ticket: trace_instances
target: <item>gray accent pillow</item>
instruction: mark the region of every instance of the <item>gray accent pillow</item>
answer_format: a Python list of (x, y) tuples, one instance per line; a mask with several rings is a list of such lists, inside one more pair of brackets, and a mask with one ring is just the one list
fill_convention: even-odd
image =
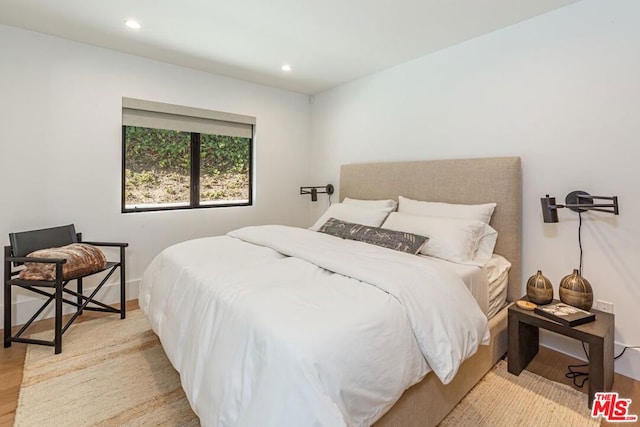
[(428, 241), (428, 237), (418, 235), (410, 233), (346, 222), (333, 218), (329, 218), (317, 231), (346, 239), (359, 241), (411, 254), (418, 254), (423, 245)]

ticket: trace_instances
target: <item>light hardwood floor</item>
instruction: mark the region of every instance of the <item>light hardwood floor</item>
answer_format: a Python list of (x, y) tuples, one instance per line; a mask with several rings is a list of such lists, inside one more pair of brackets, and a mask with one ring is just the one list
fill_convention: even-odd
[[(23, 371), (23, 366), (27, 344), (14, 343), (11, 348), (0, 348), (0, 426), (9, 426), (13, 425)], [(563, 383), (586, 393), (588, 383), (581, 389), (574, 386), (572, 380), (565, 377), (567, 370), (567, 365), (584, 363), (579, 360), (541, 346), (538, 354), (527, 367), (529, 371), (557, 382)], [(627, 377), (616, 374), (613, 387), (613, 391), (619, 392), (620, 397), (633, 399), (629, 413), (640, 415), (640, 381), (635, 381)], [(34, 323), (31, 333), (54, 329), (52, 319), (48, 319)], [(85, 322), (105, 315), (103, 313), (86, 312), (75, 322)], [(137, 301), (128, 301), (127, 306), (128, 311), (138, 309)], [(603, 425), (617, 425), (619, 424), (603, 422)], [(629, 426), (630, 422), (624, 425)]]

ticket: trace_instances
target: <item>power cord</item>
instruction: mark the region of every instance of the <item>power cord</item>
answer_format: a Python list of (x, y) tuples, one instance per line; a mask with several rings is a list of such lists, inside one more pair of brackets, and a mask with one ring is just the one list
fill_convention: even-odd
[[(588, 379), (588, 372), (575, 370), (579, 368), (589, 367), (589, 363), (584, 364), (568, 365), (568, 371), (565, 375), (566, 378), (572, 379), (575, 386), (579, 388), (582, 388), (584, 384)], [(578, 213), (579, 218), (578, 235), (579, 257), (579, 273), (582, 277), (583, 263), (583, 250), (581, 237), (582, 221), (582, 213), (580, 210)], [(614, 360), (616, 360), (624, 355), (625, 351), (630, 348), (640, 348), (640, 346), (624, 346), (620, 354), (614, 357)], [(589, 360), (589, 355), (586, 349), (584, 341), (582, 344), (583, 350), (588, 362)], [(581, 383), (578, 379), (582, 379)]]
[[(565, 375), (565, 377), (573, 380), (573, 385), (579, 388), (582, 388), (589, 377), (588, 372), (574, 370), (574, 369), (588, 367), (589, 363), (583, 364), (574, 364), (568, 365), (568, 371)], [(589, 355), (586, 349), (584, 342), (581, 342), (583, 350), (587, 359), (587, 362), (589, 362)], [(581, 382), (579, 382), (579, 378), (583, 378)]]
[(582, 276), (583, 264), (583, 251), (581, 238), (582, 218), (582, 212), (578, 212), (579, 219), (578, 236), (579, 254), (580, 252), (579, 259), (579, 272), (580, 276)]
[[(568, 365), (568, 371), (565, 375), (566, 378), (572, 379), (575, 386), (579, 388), (582, 388), (589, 377), (588, 372), (574, 370), (577, 368), (581, 368), (588, 367), (589, 363), (582, 364)], [(634, 346), (624, 346), (620, 354), (614, 356), (614, 360), (616, 360), (624, 355), (626, 350), (632, 348), (640, 348), (640, 345), (636, 345)], [(588, 362), (589, 360), (589, 355), (586, 349), (584, 341), (582, 344), (583, 350)], [(583, 378), (581, 382), (579, 382), (579, 378)]]
[(615, 360), (619, 358), (625, 353), (626, 349), (635, 348), (640, 348), (640, 345), (636, 345), (634, 346), (625, 346), (622, 351), (619, 355), (614, 357), (614, 361)]

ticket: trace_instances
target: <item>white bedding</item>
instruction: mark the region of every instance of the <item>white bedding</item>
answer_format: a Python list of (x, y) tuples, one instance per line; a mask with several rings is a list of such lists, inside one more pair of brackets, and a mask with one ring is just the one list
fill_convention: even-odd
[(308, 230), (282, 226), (260, 226), (241, 229), (224, 236), (192, 240), (170, 247), (156, 257), (145, 272), (140, 289), (140, 305), (175, 368), (179, 371), (183, 387), (194, 410), (204, 426), (251, 426), (370, 425), (392, 406), (405, 389), (421, 380), (431, 368), (445, 384), (452, 379), (462, 361), (476, 352), (478, 345), (489, 340), (487, 320), (461, 279), (454, 273), (418, 257), (359, 242), (341, 239)]
[(508, 278), (508, 274), (511, 264), (503, 257), (494, 253), (488, 263), (483, 267), (455, 263), (432, 257), (427, 257), (429, 260), (453, 271), (460, 276), (485, 315), (490, 319), (506, 304), (507, 296)]

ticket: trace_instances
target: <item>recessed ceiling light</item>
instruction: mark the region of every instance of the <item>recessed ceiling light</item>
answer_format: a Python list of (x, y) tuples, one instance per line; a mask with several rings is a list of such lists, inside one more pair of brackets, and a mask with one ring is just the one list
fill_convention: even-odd
[(292, 71), (292, 69), (291, 65), (287, 64), (283, 64), (285, 65), (282, 65), (281, 70), (282, 68), (282, 71), (288, 72)]
[(130, 28), (135, 29), (140, 29), (141, 27), (141, 25), (137, 20), (133, 19), (129, 19), (125, 20), (125, 25)]

